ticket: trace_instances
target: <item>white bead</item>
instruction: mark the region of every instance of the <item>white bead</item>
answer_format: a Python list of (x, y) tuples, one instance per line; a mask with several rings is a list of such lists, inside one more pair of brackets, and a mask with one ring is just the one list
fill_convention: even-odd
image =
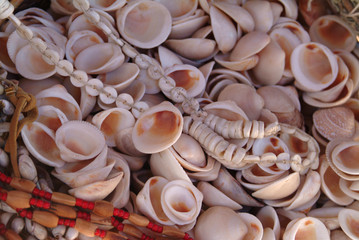
[(116, 106), (119, 108), (123, 108), (127, 110), (131, 109), (132, 105), (133, 105), (134, 101), (133, 97), (129, 94), (125, 93), (121, 93), (123, 94), (119, 94), (119, 95), (116, 99)]
[(129, 57), (132, 58), (136, 57), (138, 54), (137, 50), (128, 44), (124, 44), (124, 46), (122, 48), (123, 53)]
[(44, 53), (47, 48), (47, 46), (46, 42), (45, 42), (41, 39), (37, 37), (35, 37), (30, 40), (32, 46), (33, 46), (39, 51), (42, 53)]
[(28, 27), (22, 24), (16, 29), (16, 31), (19, 35), (20, 37), (24, 39), (31, 40), (33, 38), (33, 34), (32, 30)]
[(73, 67), (72, 63), (67, 60), (60, 60), (57, 64), (56, 66), (56, 70), (59, 75), (67, 77), (68, 76), (73, 72)]
[(86, 0), (73, 0), (73, 3), (74, 7), (80, 11), (85, 11), (89, 9), (90, 7), (90, 5), (88, 1)]
[(170, 77), (166, 76), (167, 77), (161, 77), (159, 80), (158, 84), (161, 90), (161, 91), (166, 92), (170, 92), (176, 85), (176, 84), (175, 80)]
[(139, 101), (141, 102), (136, 102), (133, 106), (131, 111), (133, 115), (135, 118), (139, 118), (141, 114), (149, 108), (149, 105), (145, 102)]
[(86, 13), (86, 15), (92, 22), (96, 23), (100, 22), (100, 15), (95, 11), (91, 9), (89, 9)]
[(0, 19), (4, 19), (8, 18), (12, 14), (14, 10), (14, 6), (7, 0), (0, 0)]
[(182, 107), (184, 111), (188, 114), (192, 114), (193, 113), (198, 111), (196, 110), (198, 110), (200, 106), (198, 101), (196, 99), (192, 98), (190, 99), (186, 101), (186, 100), (182, 102)]
[(184, 88), (180, 87), (176, 87), (171, 90), (171, 100), (173, 100), (175, 102), (183, 102), (187, 96), (187, 92)]
[(46, 62), (51, 65), (55, 65), (59, 62), (60, 58), (59, 53), (57, 51), (50, 49), (46, 49), (42, 56), (42, 57), (44, 60)]
[(89, 80), (85, 88), (86, 92), (90, 95), (93, 96), (98, 96), (100, 93), (100, 91), (103, 87), (103, 82), (100, 80), (96, 78), (94, 78)]
[(103, 88), (103, 92), (101, 92), (99, 96), (101, 101), (105, 104), (110, 104), (115, 102), (117, 96), (117, 92), (116, 89), (110, 86), (105, 86), (107, 87)]
[(147, 55), (143, 54), (140, 54), (135, 57), (135, 63), (142, 69), (147, 69), (150, 65), (150, 60), (148, 59), (150, 59)]
[(76, 70), (71, 74), (70, 79), (71, 83), (76, 87), (81, 87), (85, 86), (88, 80), (88, 76), (87, 73), (81, 70)]
[(98, 28), (99, 27), (106, 35), (110, 35), (112, 32), (110, 28), (103, 22), (100, 22), (96, 24)]
[(154, 61), (151, 63), (153, 64), (148, 67), (147, 72), (150, 78), (155, 79), (155, 80), (160, 79), (163, 75), (164, 74), (162, 69), (161, 66), (160, 67), (157, 63), (153, 63), (156, 61)]

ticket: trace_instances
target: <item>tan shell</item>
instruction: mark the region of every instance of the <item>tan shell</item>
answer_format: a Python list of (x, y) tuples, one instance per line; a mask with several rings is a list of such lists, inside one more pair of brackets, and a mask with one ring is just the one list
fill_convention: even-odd
[(183, 124), (183, 119), (182, 115), (179, 110), (175, 107), (169, 102), (165, 101), (160, 104), (152, 107), (145, 111), (136, 122), (132, 134), (132, 138), (136, 148), (140, 151), (144, 153), (154, 153), (159, 152), (167, 148), (177, 141), (180, 136), (182, 132)]
[(118, 132), (115, 137), (115, 142), (117, 149), (119, 149), (122, 153), (135, 157), (141, 157), (145, 156), (145, 154), (137, 150), (134, 144), (132, 137), (133, 127), (128, 128), (124, 129), (123, 129)]
[(111, 1), (105, 0), (89, 0), (90, 5), (94, 8), (96, 8), (105, 11), (114, 11), (121, 8), (126, 4), (126, 0), (109, 0)]
[(133, 1), (121, 9), (116, 12), (117, 18), (117, 27), (122, 37), (123, 37), (130, 43), (141, 48), (152, 48), (157, 46), (164, 42), (170, 34), (171, 28), (171, 16), (169, 10), (163, 5), (155, 1), (141, 0)]
[[(200, 9), (197, 9), (192, 15), (188, 16), (183, 19), (177, 21), (173, 21), (172, 24), (171, 32), (169, 36), (169, 38), (174, 39), (183, 39), (192, 36), (193, 38), (197, 38), (199, 36), (195, 36), (195, 33), (208, 22), (209, 16), (204, 14), (204, 11)], [(202, 35), (200, 38), (204, 38)]]
[(83, 121), (69, 121), (61, 125), (61, 127), (57, 129), (55, 137), (56, 144), (60, 151), (61, 157), (64, 161), (71, 162), (82, 160), (87, 160), (92, 158), (98, 155), (105, 146), (105, 140), (104, 136), (100, 130), (93, 125), (87, 122)]
[(343, 209), (339, 212), (338, 217), (339, 223), (342, 229), (345, 233), (348, 236), (352, 239), (358, 239), (359, 237), (359, 235), (357, 231), (356, 231), (358, 227), (359, 211), (354, 210), (350, 209)]
[(173, 21), (177, 21), (187, 17), (193, 14), (197, 8), (198, 4), (198, 0), (182, 0), (174, 2), (171, 0), (154, 0), (164, 5), (169, 11), (171, 15)]
[(355, 161), (359, 150), (359, 142), (355, 141), (351, 141), (347, 138), (344, 142), (343, 139), (337, 139), (330, 142), (327, 147), (326, 152), (329, 161), (333, 163), (338, 170), (350, 175), (358, 175), (359, 171), (359, 167), (357, 161)]
[(330, 240), (329, 232), (323, 223), (319, 220), (315, 218), (310, 217), (306, 217), (304, 218), (296, 219), (291, 221), (287, 226), (283, 235), (283, 240), (293, 240), (299, 237), (300, 236), (307, 240), (309, 238), (316, 239)]
[[(16, 67), (12, 60), (11, 60), (9, 56), (7, 47), (2, 47), (0, 50), (0, 66), (6, 70), (12, 73), (18, 73), (16, 69)], [(7, 46), (9, 35), (11, 34), (2, 32), (0, 34), (0, 42), (1, 46)]]
[(247, 227), (248, 231), (246, 234), (246, 238), (252, 239), (255, 240), (262, 240), (263, 234), (263, 228), (262, 224), (258, 218), (254, 215), (249, 213), (243, 212), (239, 212), (238, 214), (245, 223)]
[(36, 121), (43, 124), (47, 127), (55, 132), (62, 124), (68, 121), (68, 120), (64, 113), (60, 110), (50, 105), (46, 105), (38, 107), (39, 115)]
[(310, 211), (308, 214), (308, 216), (317, 218), (323, 222), (329, 230), (333, 230), (339, 228), (339, 226), (338, 215), (341, 210), (345, 208), (341, 207), (324, 207), (326, 208), (321, 207), (323, 208), (318, 208)]
[(350, 52), (354, 50), (357, 41), (355, 34), (347, 23), (343, 19), (338, 16), (334, 15), (325, 15), (318, 18), (314, 21), (310, 27), (309, 32), (310, 36), (312, 40), (324, 44), (328, 47), (333, 50), (338, 49), (342, 49), (346, 50)]
[(274, 208), (270, 206), (266, 206), (262, 208), (261, 208), (256, 215), (259, 220), (260, 220), (262, 224), (264, 229), (267, 228), (269, 228), (273, 230), (276, 239), (279, 239), (280, 233), (280, 227), (281, 229), (279, 218)]
[(253, 18), (255, 23), (255, 27), (254, 30), (257, 31), (268, 32), (272, 26), (274, 22), (273, 21), (273, 14), (270, 3), (266, 1), (254, 0), (250, 1), (248, 1), (244, 3), (243, 8), (244, 8), (251, 14)]
[(140, 70), (138, 66), (136, 64), (132, 63), (127, 63), (125, 62), (118, 68), (110, 72), (108, 72), (104, 74), (99, 75), (98, 78), (105, 84), (103, 85), (108, 85), (113, 87), (118, 91), (122, 91), (127, 87), (135, 80), (138, 75)]
[(345, 107), (333, 107), (335, 108), (321, 109), (316, 111), (313, 115), (313, 122), (314, 126), (320, 135), (324, 137), (329, 140), (332, 140), (336, 138), (346, 138), (350, 137), (354, 134), (355, 128), (355, 121), (353, 112), (349, 108)]

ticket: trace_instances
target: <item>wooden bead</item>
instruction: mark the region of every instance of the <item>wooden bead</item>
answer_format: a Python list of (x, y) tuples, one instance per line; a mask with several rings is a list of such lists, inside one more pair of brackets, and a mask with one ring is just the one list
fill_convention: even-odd
[(104, 217), (111, 217), (113, 214), (114, 208), (112, 203), (107, 201), (99, 200), (100, 201), (96, 201), (95, 204), (93, 211), (94, 214)]
[(75, 197), (62, 193), (58, 192), (53, 192), (52, 195), (51, 201), (62, 204), (69, 206), (74, 206), (76, 205), (76, 201)]
[(30, 206), (30, 204), (31, 194), (26, 193), (21, 191), (16, 191), (16, 190), (14, 191), (10, 191), (7, 193), (7, 197), (6, 202), (9, 206), (15, 209), (20, 208), (29, 208)]
[(79, 231), (82, 234), (89, 237), (94, 237), (95, 235), (95, 230), (97, 229), (97, 225), (82, 219), (78, 218), (77, 217), (76, 222), (75, 229)]
[(181, 238), (182, 239), (185, 235), (185, 233), (180, 230), (173, 227), (164, 225), (163, 228), (162, 234), (173, 237), (177, 238)]
[(94, 223), (104, 225), (110, 226), (112, 225), (111, 221), (111, 217), (107, 217), (99, 216), (95, 214), (91, 213), (91, 222)]
[(56, 227), (58, 225), (58, 221), (59, 219), (55, 214), (48, 212), (36, 210), (34, 210), (33, 213), (32, 221), (36, 222), (45, 227), (52, 228)]
[(36, 186), (37, 185), (33, 182), (29, 180), (15, 177), (13, 177), (10, 183), (10, 186), (20, 191), (22, 191), (26, 192), (31, 193)]
[(128, 224), (124, 224), (123, 232), (131, 236), (141, 239), (142, 235), (142, 232), (133, 226)]
[(51, 208), (47, 210), (55, 214), (60, 217), (75, 219), (77, 216), (76, 210), (71, 207), (64, 205), (53, 203), (51, 204)]
[(5, 239), (10, 240), (22, 240), (22, 239), (16, 232), (11, 229), (10, 229), (6, 230), (6, 231), (4, 235)]
[(107, 231), (106, 236), (102, 239), (105, 240), (117, 240), (128, 239), (127, 237), (119, 233), (118, 233)]
[(130, 213), (128, 220), (132, 223), (136, 225), (141, 227), (145, 227), (149, 224), (150, 220), (149, 219), (145, 217), (134, 213)]

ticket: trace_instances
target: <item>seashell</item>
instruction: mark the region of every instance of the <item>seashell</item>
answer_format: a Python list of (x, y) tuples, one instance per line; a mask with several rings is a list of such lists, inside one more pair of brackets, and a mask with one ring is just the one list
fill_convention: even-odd
[(17, 66), (17, 70), (23, 77), (34, 80), (41, 80), (50, 77), (56, 73), (55, 65), (51, 65), (46, 62), (42, 57), (41, 53), (35, 49), (30, 46), (32, 45), (27, 45), (22, 48), (19, 51), (16, 55), (16, 59), (15, 64)]
[[(310, 27), (309, 32), (310, 36), (313, 41), (321, 43), (325, 45), (332, 50), (337, 49), (342, 49), (346, 50), (350, 52), (353, 51), (356, 45), (356, 39), (355, 34), (347, 23), (338, 16), (332, 15), (325, 15), (318, 18), (314, 21)], [(332, 34), (335, 32), (337, 34)]]
[(166, 178), (168, 181), (179, 180), (179, 179), (191, 182), (191, 181), (186, 173), (175, 157), (169, 149), (166, 149), (162, 151), (157, 153), (152, 154), (150, 160), (150, 164), (151, 172), (156, 176), (160, 176)]
[(262, 208), (261, 208), (256, 215), (262, 224), (263, 228), (268, 228), (272, 229), (275, 236), (275, 239), (279, 239), (280, 234), (280, 230), (281, 226), (280, 225), (279, 218), (274, 208), (270, 206), (266, 206)]
[(218, 101), (232, 100), (244, 111), (250, 120), (254, 120), (258, 119), (261, 113), (261, 109), (264, 107), (264, 102), (261, 96), (257, 94), (254, 87), (249, 86), (245, 84), (235, 83), (237, 84), (231, 84), (225, 87), (220, 93), (218, 97)]
[(259, 57), (256, 55), (254, 55), (244, 59), (233, 61), (230, 60), (230, 55), (228, 54), (216, 54), (218, 55), (214, 56), (215, 61), (221, 65), (222, 66), (231, 70), (238, 71), (243, 71), (251, 69), (254, 67), (255, 67), (259, 60)]
[(58, 84), (62, 84), (61, 83), (60, 79), (56, 78), (48, 78), (43, 80), (39, 80), (35, 81), (24, 78), (19, 81), (19, 87), (20, 87), (26, 92), (31, 94), (35, 96), (41, 91), (51, 87)]
[(113, 159), (115, 162), (114, 170), (115, 169), (120, 172), (123, 172), (123, 177), (122, 179), (113, 192), (110, 196), (110, 202), (115, 206), (113, 207), (121, 208), (125, 206), (129, 200), (130, 196), (130, 169), (128, 164), (124, 157), (119, 153), (111, 149), (110, 148), (107, 157), (109, 159)]
[(174, 2), (170, 0), (154, 0), (164, 5), (169, 11), (171, 15), (173, 21), (177, 21), (187, 17), (191, 15), (196, 11), (198, 4), (198, 0), (186, 0)]
[(212, 182), (214, 187), (215, 187), (226, 195), (233, 200), (240, 204), (247, 206), (253, 206), (258, 207), (263, 205), (257, 201), (250, 196), (242, 187), (238, 181), (226, 170), (226, 169), (222, 168), (219, 171), (218, 178)]
[(323, 223), (319, 220), (315, 218), (311, 217), (304, 217), (306, 218), (301, 218), (293, 220), (288, 224), (283, 235), (283, 240), (293, 240), (297, 238), (302, 237), (305, 239), (311, 238), (316, 239), (330, 239), (329, 233), (327, 229)]
[(82, 116), (80, 108), (78, 104), (72, 96), (66, 91), (65, 87), (59, 84), (58, 84), (46, 89), (45, 89), (40, 92), (35, 96), (37, 101), (37, 106), (40, 107), (44, 105), (50, 105), (56, 108), (57, 108), (64, 113), (68, 120), (81, 120)]
[(34, 182), (37, 182), (37, 171), (33, 161), (29, 155), (24, 155), (21, 155), (18, 157), (19, 171), (22, 178), (27, 179)]
[(138, 1), (134, 1), (128, 4), (124, 7), (116, 12), (117, 27), (122, 37), (126, 39), (130, 43), (138, 47), (147, 49), (155, 47), (159, 45), (165, 41), (169, 35), (171, 30), (171, 15), (168, 9), (163, 5), (155, 1), (142, 0)]
[(66, 163), (64, 166), (55, 168), (55, 169), (52, 173), (52, 175), (59, 179), (66, 184), (72, 188), (75, 188), (99, 181), (105, 180), (110, 173), (115, 163), (115, 162), (109, 159), (106, 160), (107, 156), (108, 148), (106, 145), (99, 154), (95, 158), (87, 160), (75, 162)]
[(97, 0), (89, 0), (90, 5), (94, 8), (96, 8), (105, 11), (114, 11), (123, 7), (126, 3), (126, 1), (124, 0), (113, 0), (109, 1)]
[(52, 10), (57, 13), (62, 14), (69, 15), (77, 11), (77, 9), (73, 6), (72, 2), (69, 2), (65, 0), (51, 0), (51, 6), (50, 4), (51, 10)]
[(300, 179), (299, 174), (298, 172), (294, 172), (285, 177), (278, 180), (261, 189), (256, 191), (252, 193), (252, 196), (258, 198), (272, 200), (280, 199), (288, 196), (294, 192), (295, 191), (296, 191), (300, 183)]
[(98, 113), (92, 118), (92, 123), (101, 130), (104, 135), (106, 140), (106, 144), (110, 147), (116, 146), (115, 142), (115, 138), (121, 130), (126, 128), (133, 127), (135, 123), (135, 119), (132, 114), (128, 110), (121, 108), (113, 108), (111, 109), (105, 110)]
[(92, 158), (96, 156), (101, 152), (105, 145), (105, 140), (104, 136), (100, 130), (96, 127), (89, 123), (84, 121), (68, 121), (58, 128), (56, 132), (55, 137), (56, 144), (60, 151), (61, 158), (67, 162), (72, 162), (80, 160), (87, 160)]
[[(0, 66), (6, 70), (12, 73), (18, 73), (15, 65), (9, 56), (7, 47), (2, 47), (0, 50)], [(10, 34), (8, 33), (1, 32), (0, 35), (0, 45), (3, 46), (7, 46), (8, 41)]]
[[(273, 112), (278, 113), (293, 112), (296, 107), (295, 103), (292, 100), (286, 93), (283, 88), (280, 88), (276, 86), (265, 86), (257, 89), (257, 93), (263, 98), (264, 102), (264, 107), (269, 110)], [(298, 97), (296, 97), (296, 100), (298, 100)]]
[(154, 153), (159, 152), (167, 148), (177, 141), (181, 134), (183, 126), (183, 119), (181, 114), (177, 108), (173, 106), (170, 102), (165, 101), (158, 105), (152, 107), (145, 111), (136, 122), (132, 134), (132, 138), (136, 148), (140, 151), (144, 153)]
[[(313, 92), (322, 90), (331, 85), (335, 80), (337, 76), (338, 72), (338, 65), (337, 60), (331, 50), (325, 46), (319, 43), (312, 42), (308, 43), (303, 43), (297, 46), (293, 51), (291, 57), (291, 69), (295, 78), (295, 83), (296, 87), (302, 90), (309, 92)], [(321, 69), (320, 73), (317, 69)]]
[(243, 4), (243, 8), (247, 10), (250, 13), (254, 20), (255, 25), (254, 30), (257, 31), (268, 32), (272, 26), (274, 22), (273, 21), (273, 14), (270, 3), (266, 1), (254, 0), (250, 1), (248, 1)]
[(285, 63), (285, 53), (279, 45), (275, 41), (270, 41), (262, 51), (258, 53), (259, 59), (258, 63), (252, 70), (253, 74), (255, 77), (255, 83), (262, 85), (273, 85), (278, 83), (281, 79), (284, 71)]
[(72, 63), (74, 63), (75, 60), (78, 54), (85, 49), (89, 47), (100, 43), (104, 43), (103, 39), (99, 36), (96, 32), (88, 30), (83, 30), (81, 31), (76, 31), (71, 34), (66, 44), (66, 59)]
[(359, 211), (354, 210), (350, 209), (343, 209), (339, 212), (338, 217), (339, 223), (341, 228), (348, 237), (352, 239), (357, 239), (359, 236), (357, 231), (359, 215)]
[(353, 202), (353, 199), (345, 194), (341, 188), (339, 184), (340, 178), (333, 170), (329, 165), (324, 154), (320, 158), (321, 162), (320, 169), (319, 167), (319, 171), (321, 178), (321, 189), (326, 196), (332, 201), (339, 205), (341, 205), (345, 206)]
[(197, 188), (200, 190), (203, 195), (203, 203), (207, 205), (206, 206), (210, 207), (219, 206), (227, 207), (234, 210), (238, 210), (242, 209), (242, 206), (238, 203), (231, 199), (219, 190), (207, 182), (202, 181), (197, 184)]
[(341, 178), (339, 181), (339, 185), (342, 191), (348, 196), (356, 200), (358, 200), (359, 199), (358, 188), (358, 181), (353, 181), (355, 182), (344, 180), (346, 179)]
[(281, 133), (279, 138), (283, 141), (284, 141), (289, 150), (290, 154), (293, 155), (297, 154), (302, 157), (302, 158), (307, 156), (308, 155), (309, 147), (307, 143), (298, 138), (291, 134)]
[(218, 46), (219, 50), (225, 53), (229, 52), (236, 45), (237, 39), (237, 31), (235, 26), (232, 22), (231, 19), (220, 10), (215, 7), (216, 6), (211, 6), (209, 15), (210, 15), (212, 30), (213, 28), (213, 34)]
[(147, 155), (143, 156), (137, 156), (139, 157), (127, 155), (119, 152), (117, 153), (122, 156), (127, 162), (131, 171), (137, 171), (141, 169), (147, 160)]
[(274, 2), (270, 2), (272, 12), (273, 16), (273, 24), (275, 24), (277, 22), (281, 15), (283, 11), (283, 7), (280, 3)]
[(329, 230), (333, 230), (339, 228), (339, 226), (338, 215), (341, 210), (345, 208), (342, 207), (328, 207), (324, 208), (319, 208), (312, 210), (308, 213), (308, 216), (316, 218), (322, 221), (326, 226)]
[(354, 134), (355, 128), (355, 120), (353, 112), (349, 108), (345, 107), (335, 107), (331, 108), (325, 109), (320, 109), (314, 112), (313, 117), (313, 124), (317, 132), (326, 139), (331, 140), (338, 138), (346, 138), (350, 137)]
[(116, 69), (121, 66), (124, 61), (124, 56), (120, 47), (112, 43), (102, 43), (94, 45), (88, 47), (79, 53), (76, 58), (74, 64), (76, 68), (84, 71), (89, 74), (100, 74), (112, 71)]
[(294, 0), (279, 0), (279, 1), (284, 7), (285, 16), (292, 19), (297, 19), (298, 13), (298, 6), (296, 1)]
[[(209, 17), (208, 15), (204, 15), (204, 11), (200, 9), (197, 9), (193, 14), (193, 15), (185, 17), (186, 18), (177, 21), (173, 21), (172, 24), (171, 32), (169, 36), (170, 39), (182, 39), (187, 38), (191, 36), (196, 39), (196, 36), (194, 36), (195, 32), (205, 25), (208, 21)], [(204, 38), (204, 36), (200, 36), (202, 37), (197, 37), (200, 38)]]
[(98, 77), (104, 84), (105, 85), (109, 85), (115, 88), (118, 92), (123, 90), (127, 87), (135, 80), (138, 75), (140, 71), (139, 67), (136, 64), (132, 63), (127, 63), (125, 62), (118, 68), (110, 72), (108, 72), (104, 74), (99, 75)]
[(216, 47), (216, 43), (215, 41), (210, 39), (194, 38), (188, 38), (186, 39), (171, 39), (166, 41), (165, 44), (171, 49), (182, 56), (193, 60), (198, 60), (209, 57), (214, 53)]
[(145, 154), (137, 150), (133, 141), (132, 134), (133, 130), (133, 126), (129, 128), (123, 129), (119, 131), (115, 137), (115, 141), (117, 149), (119, 149), (121, 152), (131, 156), (137, 157), (141, 157), (146, 155)]
[(174, 53), (170, 50), (162, 46), (159, 46), (158, 49), (158, 54), (159, 60), (163, 69), (165, 70), (169, 67), (171, 67), (176, 64), (183, 64), (183, 63), (179, 57)]
[(206, 81), (201, 71), (197, 68), (193, 66), (186, 64), (184, 64), (180, 65), (178, 64), (173, 66), (166, 69), (165, 71), (165, 75), (171, 77), (176, 83), (176, 87), (182, 87), (187, 90), (187, 93), (189, 97), (194, 97), (198, 95), (204, 90)]
[[(237, 174), (236, 176), (237, 180), (241, 182), (242, 185), (251, 190), (258, 190), (269, 183), (274, 181), (280, 178), (287, 176), (287, 172), (279, 169), (275, 165), (268, 167), (265, 168), (258, 164), (254, 164), (254, 165), (248, 168), (242, 170), (242, 174)], [(256, 184), (258, 187), (251, 186), (243, 182), (242, 177), (247, 181), (252, 184)]]
[(290, 18), (280, 17), (277, 21), (275, 25), (273, 26), (271, 31), (278, 28), (284, 28), (289, 30), (298, 37), (301, 43), (309, 43), (311, 40), (309, 34), (300, 23)]
[(347, 236), (349, 235), (347, 235), (341, 230), (337, 230), (339, 229), (331, 231), (331, 234), (330, 235), (331, 239), (345, 240), (349, 240), (352, 239)]
[(255, 240), (261, 240), (263, 236), (263, 228), (262, 224), (257, 217), (249, 213), (241, 212), (237, 213), (239, 214), (242, 220), (244, 220), (248, 230), (245, 238), (247, 238)]
[[(326, 154), (328, 161), (334, 165), (336, 169), (343, 172), (349, 175), (354, 175), (354, 179), (358, 172), (358, 167), (356, 161), (355, 162), (357, 151), (359, 150), (359, 146), (357, 141), (351, 141), (347, 138), (345, 142), (343, 139), (335, 139), (329, 143), (326, 149)], [(353, 178), (349, 180), (354, 180)]]
[[(205, 240), (224, 239), (231, 240), (244, 239), (248, 230), (247, 226), (245, 222), (240, 215), (231, 209), (226, 207), (219, 206), (215, 206), (208, 209), (203, 213), (199, 217), (196, 225), (194, 231), (195, 239), (200, 240)], [(213, 228), (214, 225), (219, 223), (221, 224), (221, 228)]]
[(68, 227), (65, 235), (65, 239), (73, 240), (78, 238), (79, 234), (79, 231), (74, 228), (70, 227)]
[(39, 114), (39, 115), (36, 121), (43, 124), (47, 127), (55, 132), (62, 124), (68, 121), (68, 120), (64, 113), (60, 110), (50, 105), (45, 105), (38, 108)]
[(37, 239), (43, 240), (47, 238), (48, 236), (47, 229), (43, 226), (35, 222), (30, 220), (30, 219), (25, 218), (25, 223), (27, 232), (32, 235)]
[(75, 197), (83, 199), (87, 201), (92, 201), (101, 200), (105, 198), (107, 196), (114, 190), (121, 180), (123, 176), (123, 172), (117, 172), (109, 175), (106, 180), (94, 182), (83, 186), (71, 189), (67, 192)]
[(43, 124), (35, 121), (35, 122), (26, 124), (21, 132), (21, 135), (26, 147), (29, 151), (36, 159), (45, 164), (49, 166), (56, 167), (62, 167), (65, 163), (60, 156), (60, 151), (56, 144), (55, 140), (55, 136), (54, 132)]
[(263, 229), (263, 235), (262, 240), (275, 240), (276, 238), (275, 234), (274, 234), (273, 230), (267, 227)]

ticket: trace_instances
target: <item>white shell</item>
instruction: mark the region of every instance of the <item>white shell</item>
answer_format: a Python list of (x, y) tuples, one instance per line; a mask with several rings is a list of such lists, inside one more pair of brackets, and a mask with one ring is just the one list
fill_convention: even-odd
[(283, 235), (283, 240), (293, 240), (299, 237), (300, 236), (306, 239), (310, 238), (317, 239), (329, 240), (330, 238), (329, 233), (327, 229), (323, 223), (319, 220), (315, 218), (309, 217), (304, 217), (306, 218), (302, 218), (296, 219), (290, 222), (287, 226)]

